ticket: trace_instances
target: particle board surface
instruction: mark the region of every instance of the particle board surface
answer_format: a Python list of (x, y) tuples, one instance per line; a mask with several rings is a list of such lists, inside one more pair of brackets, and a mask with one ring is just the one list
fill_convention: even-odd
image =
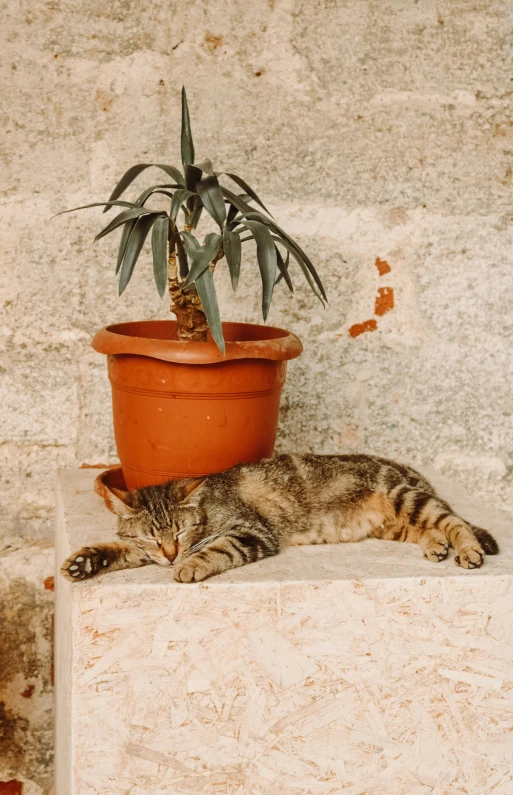
[[(378, 541), (291, 549), (278, 556), (194, 585), (179, 585), (158, 565), (102, 576), (92, 583), (70, 584), (59, 577), (57, 639), (58, 738), (69, 736), (68, 748), (57, 754), (57, 795), (220, 793), (228, 795), (309, 795), (317, 792), (333, 795), (412, 795), (419, 793), (462, 795), (513, 795), (513, 539), (509, 517), (493, 515), (432, 473), (424, 471), (465, 517), (496, 532), (502, 555), (487, 559), (482, 571), (463, 571), (450, 560), (436, 565), (424, 560), (418, 546)], [(116, 523), (92, 490), (93, 472), (71, 471), (60, 475), (58, 525), (60, 555), (114, 533)]]

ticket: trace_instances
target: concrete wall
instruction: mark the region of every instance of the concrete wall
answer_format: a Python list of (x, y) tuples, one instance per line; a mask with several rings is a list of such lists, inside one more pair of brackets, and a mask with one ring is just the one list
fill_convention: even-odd
[[(513, 495), (513, 415), (510, 294), (513, 287), (513, 243), (512, 6), (506, 1), (260, 0), (122, 1), (29, 0), (7, 5), (3, 30), (1, 179), (0, 358), (0, 533), (16, 547), (21, 539), (40, 556), (52, 536), (53, 482), (57, 467), (115, 460), (105, 362), (88, 347), (94, 330), (116, 320), (167, 316), (153, 286), (150, 259), (142, 260), (125, 295), (119, 301), (113, 272), (115, 239), (91, 243), (101, 221), (96, 210), (49, 220), (59, 210), (104, 198), (129, 164), (150, 160), (179, 164), (180, 88), (187, 85), (197, 154), (244, 176), (272, 204), (282, 225), (297, 236), (317, 265), (329, 293), (330, 305), (324, 312), (298, 278), (295, 298), (279, 289), (269, 320), (299, 333), (306, 347), (303, 357), (291, 365), (282, 413), (279, 448), (332, 452), (362, 449), (415, 462), (430, 462), (491, 503), (508, 507)], [(259, 320), (259, 299), (254, 264), (248, 261), (237, 298), (233, 298), (221, 266), (218, 279), (224, 319)], [(50, 769), (40, 754), (39, 762), (0, 764), (0, 780), (30, 778), (35, 788), (48, 785)], [(17, 552), (0, 560), (33, 598), (49, 572), (41, 570), (40, 583), (17, 569)], [(28, 714), (19, 711), (30, 747), (49, 747)], [(42, 650), (39, 688), (44, 697), (49, 659)], [(6, 698), (15, 712), (19, 700), (8, 687)]]

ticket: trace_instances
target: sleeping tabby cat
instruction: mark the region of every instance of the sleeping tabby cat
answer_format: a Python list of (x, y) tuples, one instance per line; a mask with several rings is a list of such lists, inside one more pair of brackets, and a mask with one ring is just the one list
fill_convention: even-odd
[(308, 455), (282, 455), (253, 464), (240, 464), (226, 471), (199, 479), (185, 479), (129, 492), (111, 489), (111, 507), (118, 516), (118, 533), (120, 541), (83, 548), (67, 559), (60, 571), (70, 580), (79, 581), (103, 572), (155, 563), (173, 567), (174, 579), (180, 582), (200, 581), (230, 569), (276, 554), (285, 546), (356, 541), (369, 537), (418, 543), (427, 559), (436, 562), (446, 558), (450, 545), (455, 551), (455, 562), (465, 568), (481, 567), (486, 554), (498, 554), (498, 544), (489, 532), (471, 525), (455, 513), (422, 476), (411, 468), (375, 456), (359, 455)]

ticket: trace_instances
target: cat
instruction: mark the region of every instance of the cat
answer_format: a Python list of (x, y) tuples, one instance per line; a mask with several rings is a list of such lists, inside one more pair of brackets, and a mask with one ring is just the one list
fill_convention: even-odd
[(278, 553), (286, 546), (357, 541), (369, 537), (418, 543), (427, 559), (434, 562), (443, 560), (452, 546), (455, 551), (455, 563), (467, 569), (481, 567), (486, 553), (492, 555), (499, 553), (498, 544), (488, 531), (472, 526), (454, 512), (422, 475), (409, 467), (371, 455), (282, 455), (251, 464), (239, 464), (228, 470), (202, 478), (178, 480), (129, 492), (110, 490), (111, 509), (118, 515), (118, 535), (121, 541), (84, 547), (66, 560), (61, 570), (68, 580), (81, 581), (103, 572), (142, 566), (151, 563), (172, 567), (174, 579), (183, 583), (195, 582)]

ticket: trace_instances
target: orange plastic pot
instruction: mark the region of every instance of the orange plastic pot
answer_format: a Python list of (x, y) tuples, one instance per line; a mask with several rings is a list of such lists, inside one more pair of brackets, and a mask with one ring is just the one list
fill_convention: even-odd
[(182, 477), (200, 476), (220, 471), (240, 462), (257, 461), (272, 454), (276, 436), (280, 398), (286, 374), (286, 362), (302, 353), (302, 344), (296, 336), (283, 329), (240, 323), (224, 323), (223, 327), (227, 353), (223, 356), (213, 341), (201, 342), (184, 342), (176, 340), (176, 321), (143, 321), (108, 326), (95, 335), (91, 344), (95, 350), (108, 356), (108, 370), (112, 391), (115, 440), (126, 486), (131, 489)]

